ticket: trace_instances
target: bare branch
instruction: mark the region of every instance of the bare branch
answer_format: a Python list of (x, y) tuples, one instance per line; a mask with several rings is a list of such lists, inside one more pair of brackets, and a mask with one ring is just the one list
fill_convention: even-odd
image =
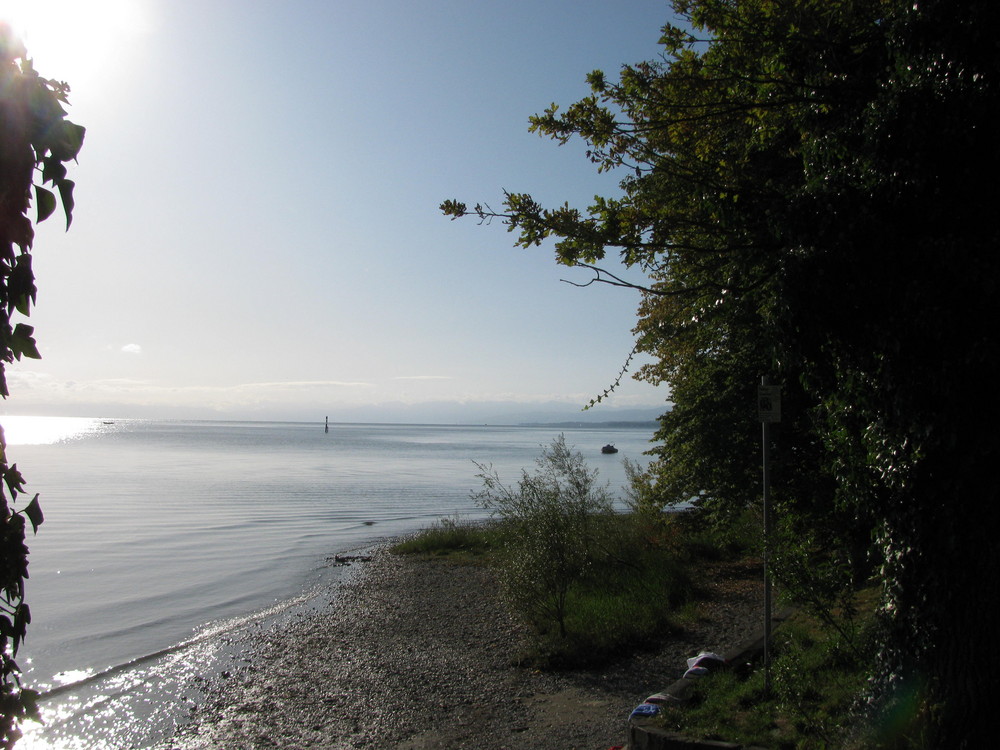
[(594, 273), (594, 277), (584, 283), (575, 282), (565, 279), (560, 281), (579, 288), (584, 288), (597, 283), (601, 283), (616, 287), (633, 289), (649, 295), (665, 297), (674, 297), (709, 291), (719, 292), (728, 291), (746, 291), (757, 287), (768, 277), (764, 274), (748, 287), (736, 287), (731, 284), (716, 282), (708, 282), (692, 286), (672, 290), (653, 288), (625, 280), (606, 270), (593, 265), (577, 261), (573, 266), (587, 269)]

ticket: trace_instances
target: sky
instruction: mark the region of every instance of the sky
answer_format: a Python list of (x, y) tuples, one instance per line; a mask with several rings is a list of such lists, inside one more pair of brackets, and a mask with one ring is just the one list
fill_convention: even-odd
[[(87, 128), (85, 145), (69, 176), (76, 181), (74, 220), (68, 233), (58, 213), (38, 227), (33, 254), (38, 296), (31, 318), (43, 360), (16, 362), (7, 369), (11, 395), (0, 414), (171, 418), (466, 422), (545, 413), (570, 418), (614, 380), (633, 345), (638, 293), (604, 286), (577, 288), (562, 280), (587, 281), (586, 272), (556, 265), (552, 247), (517, 249), (503, 225), (450, 220), (437, 209), (448, 198), (501, 207), (503, 190), (531, 193), (542, 204), (587, 206), (595, 194), (616, 194), (619, 176), (596, 173), (579, 142), (562, 146), (528, 132), (528, 118), (554, 102), (567, 105), (588, 94), (585, 74), (657, 57), (659, 30), (670, 18), (666, 1), (539, 0), (493, 3), (452, 0), (89, 0), (0, 0), (0, 12), (23, 30), (38, 72), (71, 85), (69, 118)], [(641, 411), (652, 416), (666, 408), (668, 391), (626, 378), (613, 397), (586, 416), (612, 420)]]

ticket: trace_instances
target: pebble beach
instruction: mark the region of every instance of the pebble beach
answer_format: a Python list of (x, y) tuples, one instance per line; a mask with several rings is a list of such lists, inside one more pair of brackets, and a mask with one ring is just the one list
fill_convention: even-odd
[(592, 750), (624, 745), (628, 713), (649, 695), (669, 685), (684, 673), (687, 658), (705, 650), (723, 653), (753, 638), (760, 630), (763, 612), (761, 567), (747, 562), (713, 563), (702, 569), (699, 583), (709, 595), (697, 617), (650, 649), (597, 669), (541, 673), (516, 663), (526, 633), (505, 610), (495, 581), (487, 568), (397, 555), (380, 546), (358, 571), (328, 592), (329, 606), (304, 614), (278, 630), (246, 634), (237, 646), (242, 657), (238, 668), (214, 677), (205, 701), (192, 710), (192, 718), (165, 747), (173, 750), (271, 748), (323, 748), (328, 750), (466, 748), (489, 750), (521, 747)]

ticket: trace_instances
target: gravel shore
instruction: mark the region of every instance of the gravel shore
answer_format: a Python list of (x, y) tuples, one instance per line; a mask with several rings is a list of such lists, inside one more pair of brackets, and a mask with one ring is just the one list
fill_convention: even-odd
[(484, 568), (399, 556), (381, 548), (348, 582), (337, 586), (328, 607), (298, 619), (280, 631), (249, 636), (241, 646), (246, 666), (220, 676), (210, 690), (210, 700), (194, 712), (193, 721), (166, 747), (179, 749), (318, 748), (349, 750), (368, 748), (426, 749), (435, 748), (536, 748), (602, 750), (624, 743), (627, 716), (635, 705), (682, 676), (686, 659), (704, 649), (722, 653), (750, 639), (760, 630), (763, 606), (760, 567), (744, 563), (714, 563), (703, 568), (703, 585), (710, 594), (697, 621), (651, 650), (597, 670), (544, 674), (516, 666), (514, 660), (524, 633), (503, 609), (492, 574)]

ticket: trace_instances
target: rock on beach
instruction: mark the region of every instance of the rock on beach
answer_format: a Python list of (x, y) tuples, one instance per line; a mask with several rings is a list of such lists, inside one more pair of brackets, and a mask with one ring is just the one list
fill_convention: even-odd
[(757, 571), (746, 564), (718, 563), (705, 570), (704, 585), (711, 595), (700, 617), (682, 632), (669, 635), (656, 648), (595, 670), (542, 673), (515, 664), (525, 632), (506, 612), (488, 568), (394, 555), (383, 547), (349, 581), (336, 585), (328, 607), (299, 618), (280, 630), (244, 636), (244, 667), (214, 679), (207, 701), (165, 747), (177, 750), (271, 748), (321, 748), (329, 750), (467, 748), (490, 750), (521, 747), (593, 750), (624, 744), (627, 717), (636, 704), (684, 674), (685, 659), (703, 650), (723, 652), (749, 639), (759, 628), (762, 616), (761, 585)]

